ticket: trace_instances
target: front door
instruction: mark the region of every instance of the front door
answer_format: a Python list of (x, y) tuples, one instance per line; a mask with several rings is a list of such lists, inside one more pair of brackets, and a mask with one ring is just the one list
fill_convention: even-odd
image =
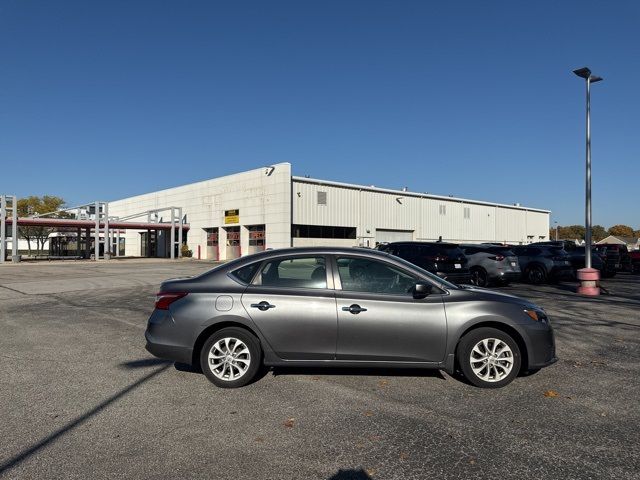
[(362, 257), (336, 257), (336, 297), (338, 320), (338, 341), (336, 359), (358, 361), (437, 362), (444, 360), (446, 344), (446, 319), (442, 294), (434, 293), (423, 299), (414, 299), (411, 290), (419, 279), (413, 274), (386, 262)]
[(332, 281), (328, 283), (326, 259), (324, 256), (289, 256), (266, 262), (250, 286), (246, 290), (242, 297), (242, 304), (273, 350), (280, 358), (290, 360), (334, 360), (336, 351), (337, 331), (337, 321), (336, 306)]

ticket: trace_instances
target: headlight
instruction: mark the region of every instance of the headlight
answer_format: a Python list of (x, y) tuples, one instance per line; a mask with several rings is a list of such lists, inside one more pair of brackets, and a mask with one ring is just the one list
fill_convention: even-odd
[(532, 320), (537, 321), (544, 322), (548, 322), (548, 318), (543, 310), (539, 309), (526, 308), (525, 310), (524, 308), (524, 313), (528, 315)]

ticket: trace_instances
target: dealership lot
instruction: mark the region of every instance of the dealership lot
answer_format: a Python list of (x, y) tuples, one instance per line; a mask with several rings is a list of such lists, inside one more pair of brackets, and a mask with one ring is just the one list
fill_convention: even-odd
[(153, 358), (144, 349), (144, 329), (159, 283), (166, 278), (201, 273), (213, 264), (193, 261), (133, 260), (91, 263), (20, 264), (0, 266), (0, 410), (0, 478), (265, 478), (272, 479), (461, 478), (498, 476), (504, 478), (636, 478), (640, 467), (640, 447), (636, 427), (640, 422), (640, 275), (621, 274), (602, 283), (608, 293), (597, 298), (581, 298), (572, 293), (573, 283), (544, 286), (515, 285), (501, 289), (530, 299), (547, 309), (555, 328), (559, 363), (529, 377), (519, 378), (506, 388), (494, 391), (475, 389), (443, 373), (411, 370), (275, 370), (249, 386), (235, 390), (216, 389), (201, 375)]

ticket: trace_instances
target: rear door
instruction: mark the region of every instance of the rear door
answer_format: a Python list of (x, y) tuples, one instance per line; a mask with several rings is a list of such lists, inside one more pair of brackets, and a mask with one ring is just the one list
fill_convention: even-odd
[(279, 257), (264, 263), (251, 284), (242, 296), (242, 304), (274, 351), (280, 358), (290, 360), (334, 360), (336, 351), (337, 331), (337, 316), (332, 277), (324, 255)]
[(338, 320), (338, 339), (336, 360), (363, 361), (429, 362), (437, 362), (444, 360), (446, 339), (446, 321), (442, 293), (435, 293), (422, 300), (414, 300), (411, 290), (418, 279), (415, 275), (382, 260), (344, 255), (335, 258), (334, 275)]

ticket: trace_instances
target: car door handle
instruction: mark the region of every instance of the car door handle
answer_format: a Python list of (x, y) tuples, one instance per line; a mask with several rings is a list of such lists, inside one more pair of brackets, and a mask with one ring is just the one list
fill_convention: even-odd
[(351, 305), (347, 307), (347, 306), (342, 307), (342, 311), (347, 311), (353, 314), (357, 314), (361, 312), (367, 311), (367, 309), (363, 308), (356, 304)]
[(262, 311), (265, 311), (272, 308), (275, 308), (275, 305), (273, 305), (265, 301), (261, 301), (260, 303), (256, 303), (249, 305), (253, 308), (256, 308)]

